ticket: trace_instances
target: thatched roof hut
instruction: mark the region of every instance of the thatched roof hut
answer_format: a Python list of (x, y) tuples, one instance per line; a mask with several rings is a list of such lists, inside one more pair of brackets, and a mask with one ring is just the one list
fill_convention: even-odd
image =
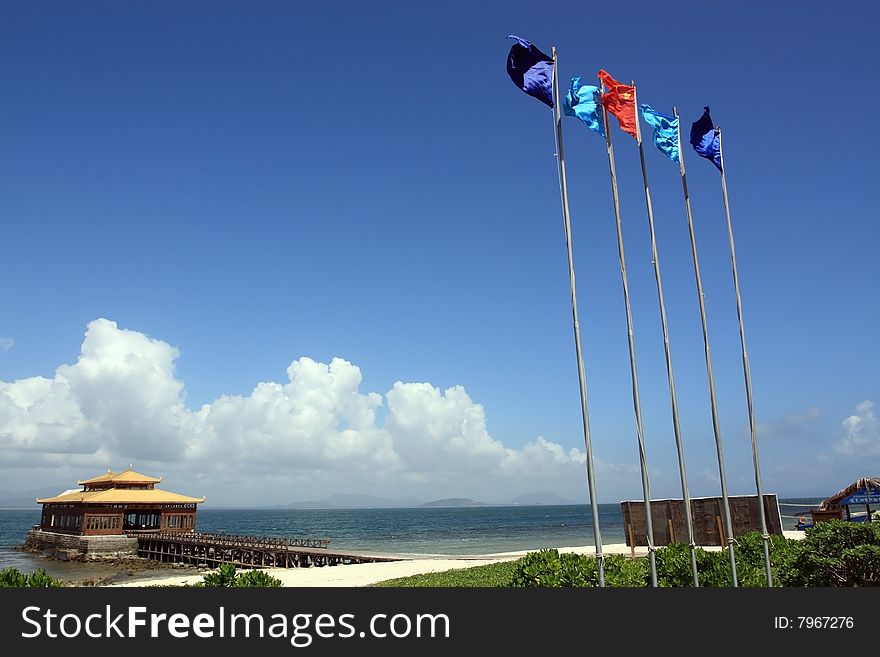
[(860, 479), (823, 501), (818, 509), (823, 510), (831, 509), (850, 504), (876, 504), (878, 499), (880, 499), (880, 477), (866, 477)]

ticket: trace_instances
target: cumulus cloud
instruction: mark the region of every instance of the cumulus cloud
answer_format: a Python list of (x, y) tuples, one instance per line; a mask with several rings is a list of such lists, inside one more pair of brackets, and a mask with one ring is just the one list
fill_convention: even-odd
[(880, 455), (880, 425), (874, 411), (876, 405), (871, 400), (865, 400), (856, 406), (855, 413), (846, 418), (842, 423), (846, 435), (835, 444), (835, 448), (839, 453), (849, 456), (876, 457)]
[[(522, 492), (524, 482), (534, 481), (536, 486), (564, 480), (583, 483), (584, 453), (540, 437), (518, 449), (508, 447), (488, 433), (485, 410), (460, 385), (443, 390), (425, 382), (396, 382), (385, 395), (361, 390), (362, 377), (359, 367), (338, 357), (326, 364), (304, 357), (290, 363), (285, 382), (261, 382), (247, 395), (224, 395), (194, 411), (186, 407), (184, 383), (175, 376), (175, 362), (180, 353), (173, 346), (100, 318), (88, 325), (77, 362), (58, 367), (52, 378), (36, 377), (0, 383), (0, 442), (5, 466), (23, 471), (40, 468), (74, 469), (79, 477), (97, 468), (134, 462), (148, 467), (185, 471), (198, 481), (230, 482), (256, 479), (262, 486), (327, 486), (338, 489), (380, 482), (392, 488), (428, 484), (459, 491), (466, 485), (491, 492), (499, 486)], [(384, 409), (384, 420), (378, 421), (378, 410)]]
[(6, 352), (10, 350), (14, 346), (14, 342), (13, 338), (9, 337), (0, 336), (0, 352)]

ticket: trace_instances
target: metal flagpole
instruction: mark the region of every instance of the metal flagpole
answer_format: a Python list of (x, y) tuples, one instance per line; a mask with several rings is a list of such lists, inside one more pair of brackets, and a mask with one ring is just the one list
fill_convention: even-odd
[(754, 412), (750, 366), (747, 352), (740, 289), (737, 269), (735, 249), (729, 205), (721, 140), (721, 129), (717, 128), (719, 139), (719, 153), (721, 160), (721, 177), (723, 198), (726, 216), (731, 261), (736, 300), (742, 351), (742, 356), (751, 438), (753, 460), (757, 492), (759, 503), (762, 539), (765, 562), (766, 586), (772, 587), (772, 575), (769, 548), (769, 540), (758, 451), (756, 424)]
[(605, 587), (604, 564), (594, 472), (585, 372), (582, 355), (581, 342), (576, 295), (575, 273), (574, 269), (570, 218), (564, 157), (563, 140), (558, 80), (557, 51), (552, 47), (553, 70), (552, 83), (554, 99), (553, 116), (558, 162), (558, 174), (562, 206), (569, 269), (571, 302), (575, 345), (578, 369), (579, 383), (584, 439), (586, 455), (586, 467), (591, 507), (596, 558), (598, 570), (599, 586)]
[[(712, 362), (708, 333), (708, 328), (704, 296), (698, 258), (692, 214), (689, 197), (679, 124), (678, 129), (678, 148), (681, 179), (690, 238), (700, 313), (709, 390), (712, 422), (718, 460), (722, 494), (722, 501), (725, 517), (731, 573), (733, 585), (738, 586), (733, 538), (730, 528), (730, 517), (720, 424), (719, 420)], [(677, 108), (672, 108), (675, 119), (679, 118)]]
[(695, 588), (699, 585), (690, 497), (687, 480), (684, 452), (681, 435), (678, 405), (674, 379), (666, 311), (660, 269), (659, 257), (656, 239), (652, 205), (647, 176), (646, 163), (638, 113), (636, 85), (631, 81), (634, 96), (633, 100), (636, 111), (636, 119), (637, 137), (650, 233), (653, 265), (657, 289), (664, 345), (665, 359), (672, 413), (674, 436), (676, 446), (685, 513), (693, 581)]
[[(658, 587), (651, 507), (650, 487), (646, 453), (644, 441), (637, 368), (635, 352), (633, 324), (628, 287), (620, 211), (618, 189), (608, 113), (603, 103), (603, 117), (604, 121), (617, 233), (619, 256), (627, 323), (628, 343), (632, 383), (632, 393), (639, 451), (641, 475), (646, 517), (646, 536), (649, 556), (651, 583), (653, 587)], [(604, 93), (604, 83), (600, 80), (600, 90)]]

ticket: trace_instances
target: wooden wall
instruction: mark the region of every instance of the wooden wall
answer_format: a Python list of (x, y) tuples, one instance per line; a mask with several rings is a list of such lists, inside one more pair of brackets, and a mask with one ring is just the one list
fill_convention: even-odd
[[(726, 545), (726, 539), (721, 497), (691, 498), (691, 508), (695, 543), (699, 546), (715, 546)], [(679, 499), (651, 500), (654, 546), (688, 542), (683, 500)], [(752, 531), (760, 531), (760, 512), (757, 496), (728, 496), (734, 538)], [(627, 546), (647, 546), (647, 536), (645, 506), (643, 501), (621, 501), (621, 507)], [(776, 494), (764, 494), (764, 500), (768, 534), (782, 535), (782, 525)]]

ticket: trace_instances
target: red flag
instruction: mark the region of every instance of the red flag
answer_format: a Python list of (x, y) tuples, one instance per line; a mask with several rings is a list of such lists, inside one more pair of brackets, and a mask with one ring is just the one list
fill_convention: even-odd
[(617, 117), (621, 129), (638, 140), (637, 125), (637, 116), (635, 104), (635, 87), (622, 84), (616, 80), (604, 70), (600, 70), (598, 76), (607, 89), (602, 98), (602, 102), (607, 111)]

